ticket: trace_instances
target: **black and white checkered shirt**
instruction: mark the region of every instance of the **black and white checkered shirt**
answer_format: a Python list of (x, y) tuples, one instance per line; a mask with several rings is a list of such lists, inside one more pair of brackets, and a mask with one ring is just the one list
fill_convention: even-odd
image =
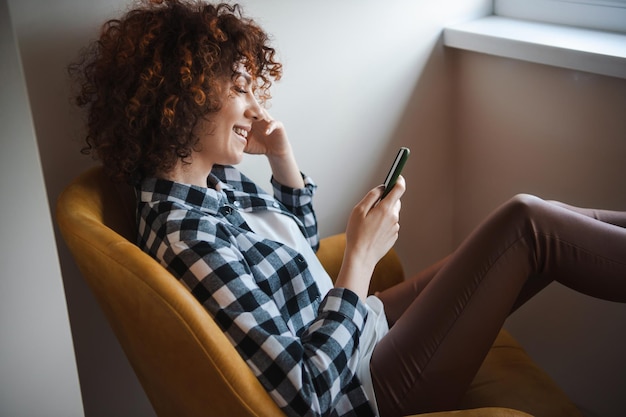
[(305, 188), (295, 190), (280, 185), (273, 180), (274, 197), (263, 191), (234, 167), (215, 166), (208, 180), (210, 187), (205, 188), (156, 179), (145, 179), (141, 185), (138, 212), (138, 244), (142, 249), (162, 263), (184, 284), (212, 315), (277, 404), (290, 416), (372, 416), (373, 411), (355, 374), (357, 367), (359, 338), (367, 316), (367, 310), (356, 294), (346, 289), (334, 288), (323, 298), (303, 256), (289, 247), (263, 238), (251, 231), (238, 211), (272, 210), (285, 214), (294, 220), (312, 247), (316, 249), (319, 243), (316, 220), (312, 205), (315, 184), (305, 176)]

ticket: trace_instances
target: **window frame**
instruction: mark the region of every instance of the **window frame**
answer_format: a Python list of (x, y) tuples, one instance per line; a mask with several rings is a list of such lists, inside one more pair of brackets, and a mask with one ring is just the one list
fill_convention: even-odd
[(498, 16), (578, 27), (607, 31), (626, 33), (626, 0), (494, 0), (494, 14)]

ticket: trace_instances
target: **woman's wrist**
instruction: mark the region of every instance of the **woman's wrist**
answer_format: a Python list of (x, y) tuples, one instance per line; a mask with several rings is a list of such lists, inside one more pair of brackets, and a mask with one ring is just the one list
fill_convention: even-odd
[(371, 263), (369, 259), (361, 257), (356, 254), (352, 253), (347, 250), (345, 254), (339, 274), (335, 282), (335, 286), (349, 289), (354, 292), (364, 301), (367, 296), (371, 279), (375, 265)]
[(295, 189), (304, 188), (305, 184), (302, 175), (292, 151), (290, 150), (282, 154), (278, 155), (267, 154), (267, 156), (272, 172), (274, 179), (279, 183), (287, 187)]

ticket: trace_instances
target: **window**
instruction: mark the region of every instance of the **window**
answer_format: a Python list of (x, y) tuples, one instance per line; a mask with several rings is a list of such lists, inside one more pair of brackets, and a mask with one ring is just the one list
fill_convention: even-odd
[(444, 29), (444, 42), (446, 46), (499, 56), (626, 79), (626, 0), (494, 0), (494, 15), (450, 26)]
[(626, 33), (626, 0), (494, 0), (494, 14), (499, 16), (544, 22), (601, 30), (622, 32)]

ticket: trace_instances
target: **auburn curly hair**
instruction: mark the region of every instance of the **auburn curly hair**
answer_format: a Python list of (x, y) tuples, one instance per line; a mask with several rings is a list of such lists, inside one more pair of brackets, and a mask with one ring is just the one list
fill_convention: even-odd
[(159, 172), (168, 172), (179, 160), (186, 161), (198, 140), (193, 130), (199, 120), (220, 109), (224, 95), (221, 79), (234, 76), (237, 65), (242, 64), (255, 81), (255, 93), (260, 102), (268, 99), (272, 81), (280, 79), (283, 66), (275, 59), (276, 52), (269, 44), (269, 37), (255, 22), (242, 16), (241, 8), (237, 5), (221, 4), (213, 5), (194, 0), (143, 0), (138, 7), (127, 12), (122, 18), (110, 20), (104, 24), (99, 39), (82, 52), (78, 62), (69, 65), (69, 73), (77, 82), (79, 90), (75, 98), (77, 105), (87, 109), (87, 131), (83, 153), (90, 154), (101, 161), (107, 174), (114, 180), (133, 183)]

